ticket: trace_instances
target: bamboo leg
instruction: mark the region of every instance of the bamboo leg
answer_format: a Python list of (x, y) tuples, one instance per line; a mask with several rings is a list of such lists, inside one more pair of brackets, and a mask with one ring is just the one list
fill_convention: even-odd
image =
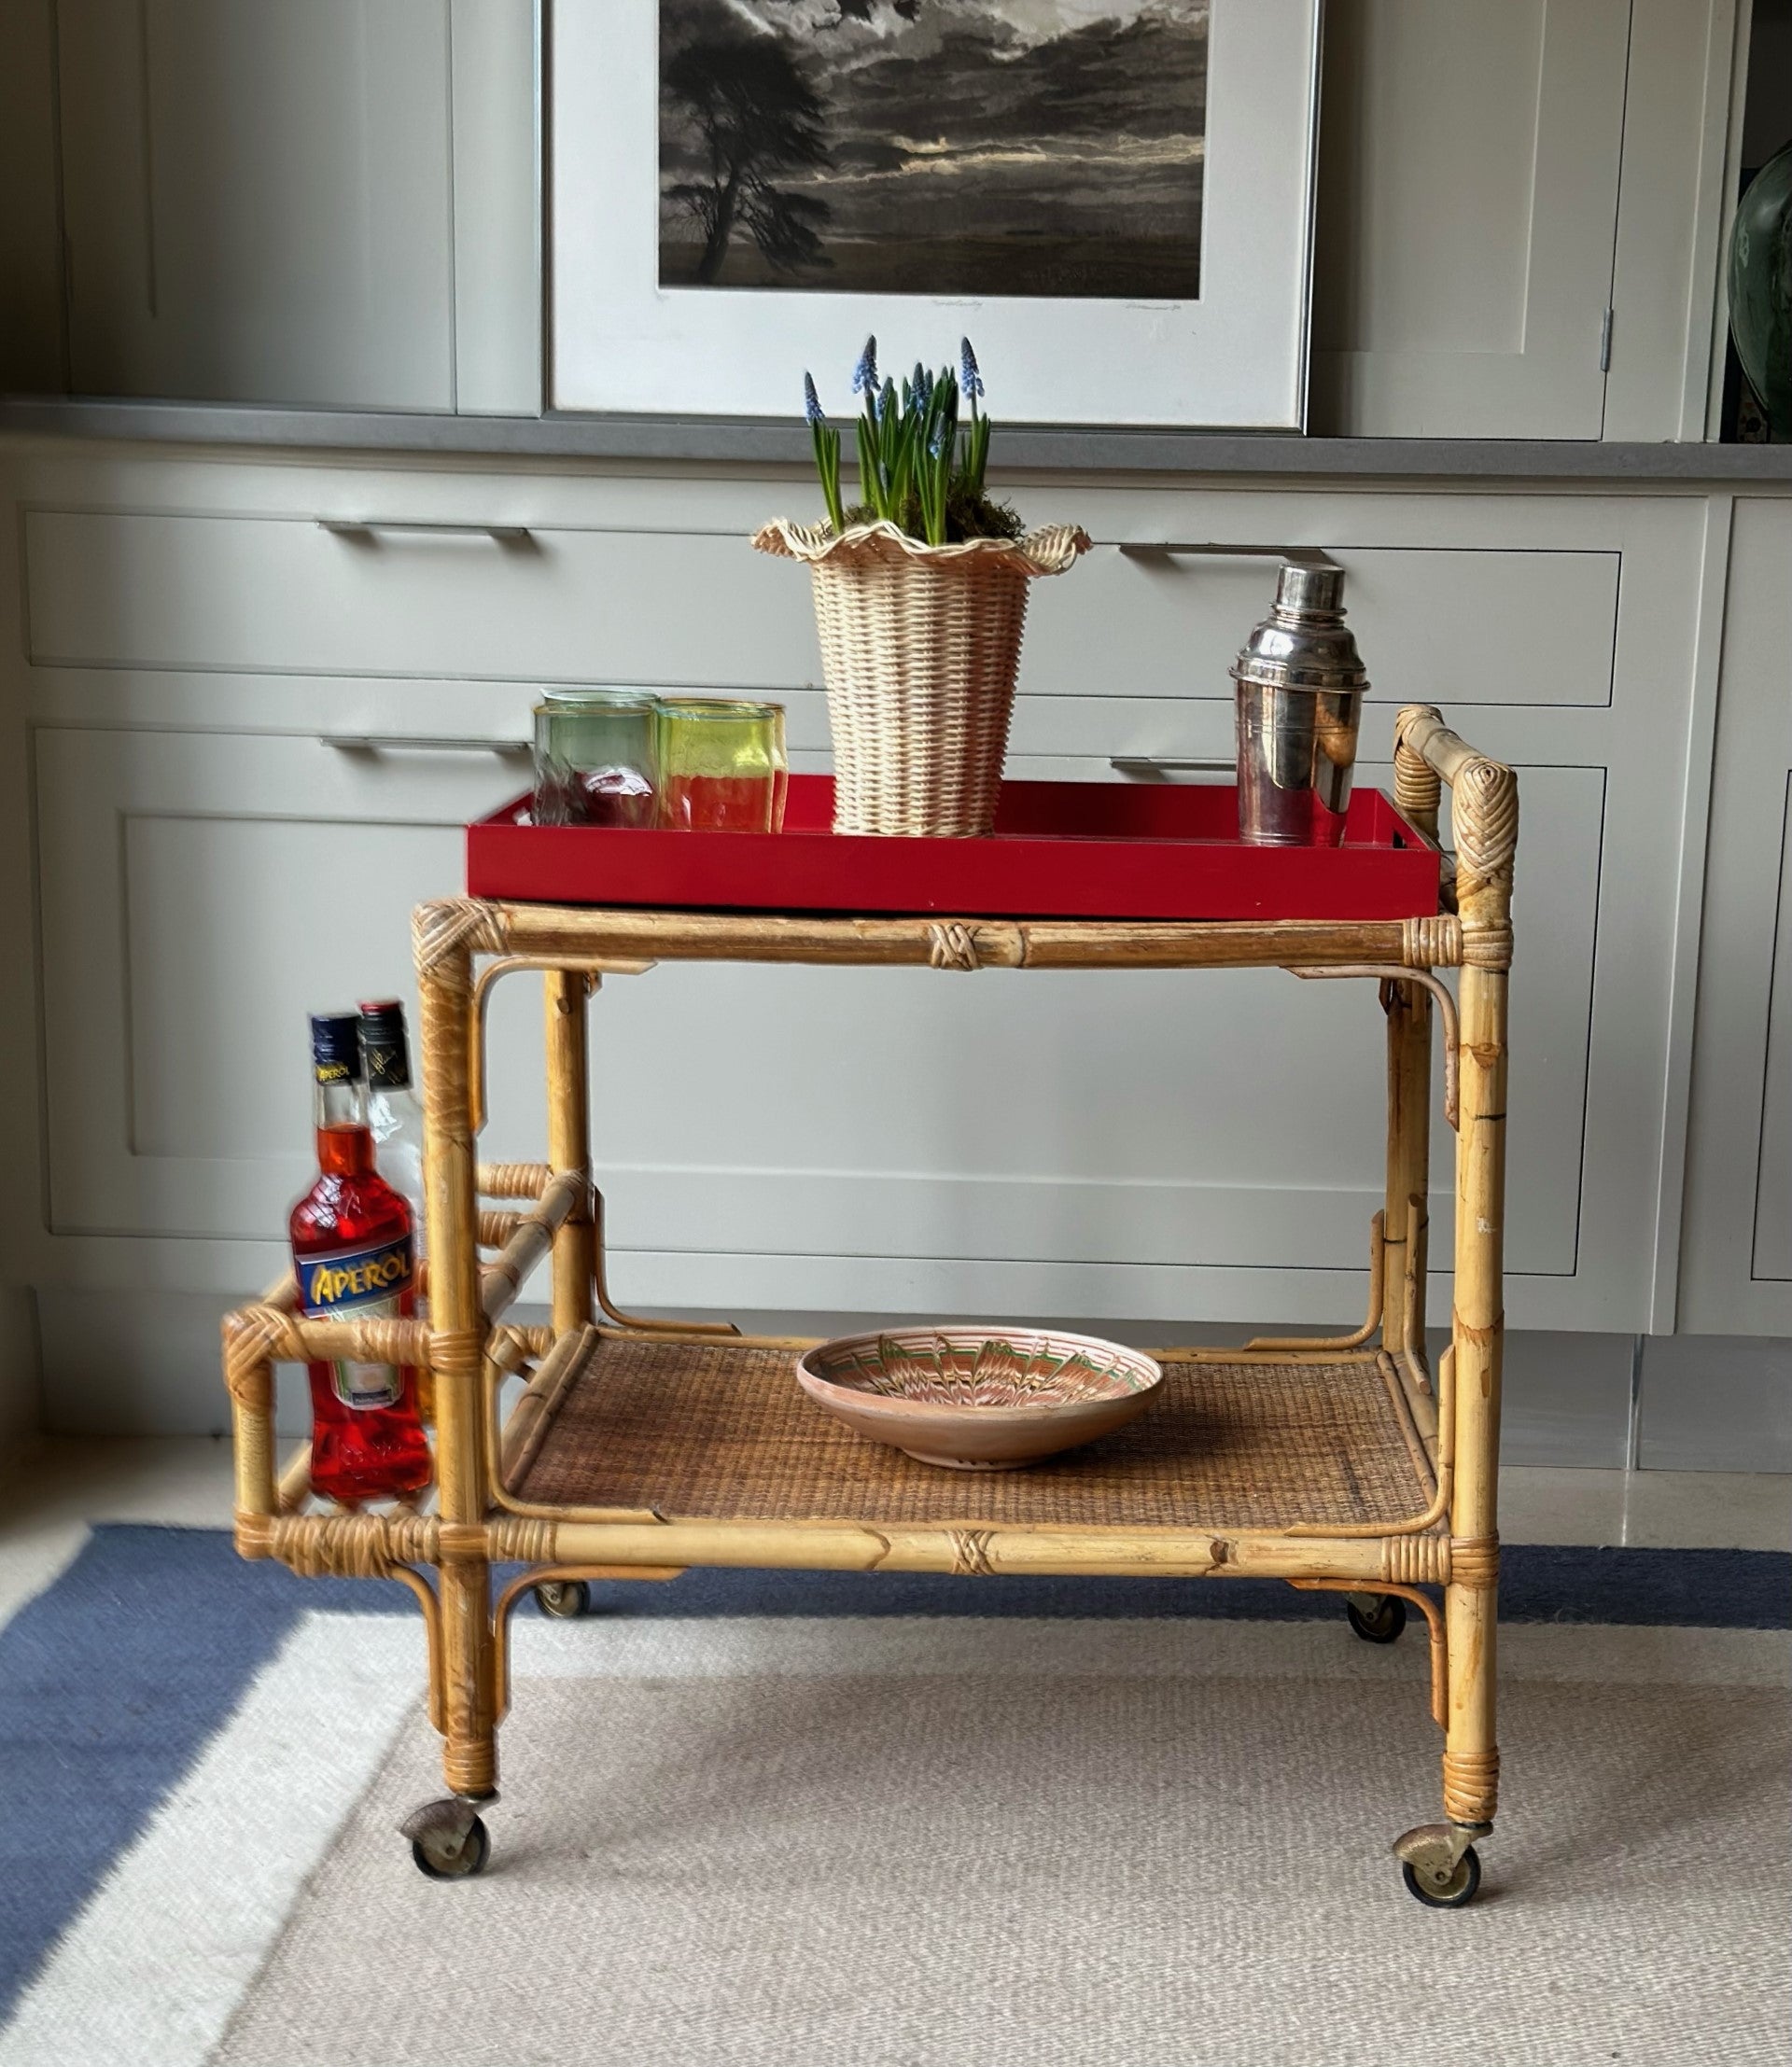
[(469, 1013), (472, 956), (466, 933), (431, 931), (431, 906), (418, 914), (418, 964), (426, 1098), (427, 1179), (431, 1236), (431, 1361), (436, 1377), (441, 1643), (439, 1684), (432, 1686), (432, 1708), (444, 1721), (443, 1771), (455, 1795), (487, 1797), (497, 1789), (494, 1628), (483, 1522), (487, 1478), (486, 1436), (480, 1388), (486, 1333), (480, 1291), (474, 1154), (469, 1068)]
[(576, 1174), (580, 1181), (580, 1197), (554, 1236), (553, 1257), (553, 1323), (556, 1335), (565, 1335), (589, 1324), (593, 1317), (593, 1236), (590, 1190), (587, 1001), (592, 979), (583, 971), (555, 970), (544, 977), (548, 1084), (549, 1160), (555, 1175)]
[(1409, 1831), (1394, 1844), (1415, 1892), (1447, 1906), (1472, 1896), (1479, 1873), (1466, 1857), (1471, 1839), (1491, 1827), (1497, 1807), (1498, 1757), (1495, 1715), (1498, 1550), (1497, 1489), (1502, 1361), (1507, 977), (1512, 953), (1511, 894), (1519, 815), (1517, 783), (1511, 769), (1474, 754), (1428, 705), (1402, 709), (1395, 725), (1395, 800), (1422, 831), (1435, 836), (1442, 781), (1449, 782), (1455, 850), (1454, 894), (1463, 930), (1459, 1022), (1460, 1110), (1456, 1156), (1455, 1267), (1449, 1399), (1453, 1442), (1449, 1583), (1445, 1594), (1448, 1682), (1442, 1779), (1446, 1823)]
[(1443, 1779), (1445, 1814), (1454, 1824), (1491, 1824), (1496, 1806), (1498, 1761), (1495, 1729), (1497, 1557), (1497, 1480), (1503, 1327), (1502, 1292), (1505, 1095), (1505, 971), (1467, 967), (1463, 973), (1463, 1104), (1458, 1152), (1456, 1263), (1454, 1316), (1456, 1446), (1451, 1515), (1452, 1563), (1445, 1607), (1449, 1655), (1449, 1697)]
[(1385, 1200), (1383, 1221), (1385, 1245), (1382, 1343), (1394, 1355), (1412, 1348), (1423, 1354), (1425, 1200), (1428, 1193), (1432, 999), (1421, 985), (1387, 981), (1381, 988), (1387, 1018), (1388, 1116)]

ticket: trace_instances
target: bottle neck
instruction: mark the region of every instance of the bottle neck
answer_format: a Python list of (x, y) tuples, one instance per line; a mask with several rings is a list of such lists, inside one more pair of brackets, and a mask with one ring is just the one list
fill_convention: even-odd
[(401, 1038), (395, 1045), (369, 1052), (368, 1060), (370, 1085), (373, 1092), (408, 1092), (413, 1088), (406, 1049)]
[(408, 1040), (401, 1010), (394, 1006), (377, 1008), (373, 1013), (363, 1013), (361, 1023), (362, 1051), (371, 1091), (408, 1091), (412, 1085)]
[(374, 1166), (373, 1148), (368, 1119), (366, 1085), (358, 1080), (345, 1080), (315, 1086), (314, 1113), (318, 1166), (322, 1174), (340, 1177), (360, 1177), (371, 1174)]

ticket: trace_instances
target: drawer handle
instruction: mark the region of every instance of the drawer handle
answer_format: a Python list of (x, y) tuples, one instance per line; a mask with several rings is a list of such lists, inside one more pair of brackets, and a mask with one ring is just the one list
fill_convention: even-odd
[(341, 753), (373, 754), (387, 750), (431, 752), (486, 753), (507, 758), (530, 755), (533, 742), (524, 739), (497, 739), (469, 736), (432, 736), (392, 734), (357, 734), (318, 733), (318, 742)]
[(531, 542), (533, 534), (527, 525), (476, 522), (367, 518), (355, 519), (319, 518), (318, 525), (333, 536), (350, 539), (364, 539), (385, 535), (402, 536), (408, 535), (485, 538), (501, 545), (517, 545)]
[(1202, 773), (1236, 775), (1236, 761), (1232, 759), (1176, 759), (1150, 756), (1123, 756), (1111, 758), (1110, 766), (1118, 773), (1132, 775), (1153, 775), (1174, 773)]
[(1217, 558), (1272, 558), (1301, 566), (1334, 566), (1340, 565), (1321, 548), (1199, 541), (1121, 541), (1117, 548), (1123, 556), (1143, 559), (1169, 556), (1200, 556)]

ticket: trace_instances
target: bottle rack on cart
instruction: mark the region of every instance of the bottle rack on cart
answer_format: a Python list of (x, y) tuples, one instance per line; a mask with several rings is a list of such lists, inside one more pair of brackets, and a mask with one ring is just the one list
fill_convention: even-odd
[[(787, 915), (517, 904), (462, 899), (423, 905), (414, 918), (427, 1156), (428, 1320), (313, 1323), (298, 1315), (290, 1279), (224, 1321), (224, 1369), (234, 1409), (236, 1547), (307, 1574), (399, 1579), (417, 1596), (427, 1634), (429, 1704), (450, 1793), (406, 1823), (419, 1866), (441, 1878), (478, 1872), (489, 1849), (479, 1809), (495, 1799), (511, 1615), (524, 1591), (564, 1612), (592, 1578), (664, 1578), (703, 1565), (935, 1572), (1260, 1576), (1345, 1593), (1358, 1634), (1385, 1641), (1416, 1605), (1429, 1632), (1432, 1714), (1443, 1732), (1443, 1820), (1394, 1843), (1410, 1891), (1437, 1906), (1469, 1901), (1496, 1805), (1495, 1624), (1507, 971), (1518, 802), (1512, 771), (1472, 751), (1429, 706), (1407, 706), (1396, 721), (1394, 801), (1409, 826), (1435, 840), (1443, 783), (1451, 787), (1455, 860), (1432, 908), (1396, 918), (1181, 922)], [(1385, 1204), (1371, 1224), (1369, 1312), (1350, 1335), (1164, 1351), (1164, 1398), (1126, 1432), (1049, 1468), (975, 1476), (940, 1472), (864, 1444), (801, 1397), (791, 1370), (794, 1344), (636, 1319), (617, 1310), (604, 1282), (601, 1196), (591, 1181), (586, 1008), (599, 979), (662, 960), (1099, 969), (1282, 967), (1301, 975), (1378, 980), (1386, 1020), (1388, 1105)], [(312, 1501), (304, 1449), (278, 1469), (273, 1432), (273, 1364), (343, 1354), (414, 1365), (434, 1408), (434, 1502), (347, 1512)], [(495, 981), (518, 970), (542, 972), (547, 1003), (548, 1161), (482, 1165), (483, 1006)], [(1445, 1116), (1458, 1133), (1451, 1342), (1431, 1372), (1425, 1351), (1427, 1192), (1434, 1013), (1443, 1025)], [(524, 1279), (552, 1252), (552, 1325), (522, 1328), (503, 1320)], [(528, 1381), (500, 1427), (497, 1400), (512, 1374)], [(494, 1595), (494, 1564), (524, 1568)], [(1459, 1001), (1435, 971), (1459, 970)]]

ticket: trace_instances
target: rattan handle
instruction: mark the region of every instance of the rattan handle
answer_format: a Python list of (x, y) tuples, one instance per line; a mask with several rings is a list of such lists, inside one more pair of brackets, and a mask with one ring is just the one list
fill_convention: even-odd
[(1395, 803), (1413, 825), (1435, 840), (1443, 783), (1452, 790), (1452, 827), (1457, 862), (1455, 894), (1466, 930), (1484, 936), (1466, 958), (1489, 966), (1505, 966), (1510, 956), (1509, 915), (1519, 817), (1517, 780), (1511, 768), (1477, 751), (1447, 726), (1435, 705), (1404, 706), (1395, 718)]

